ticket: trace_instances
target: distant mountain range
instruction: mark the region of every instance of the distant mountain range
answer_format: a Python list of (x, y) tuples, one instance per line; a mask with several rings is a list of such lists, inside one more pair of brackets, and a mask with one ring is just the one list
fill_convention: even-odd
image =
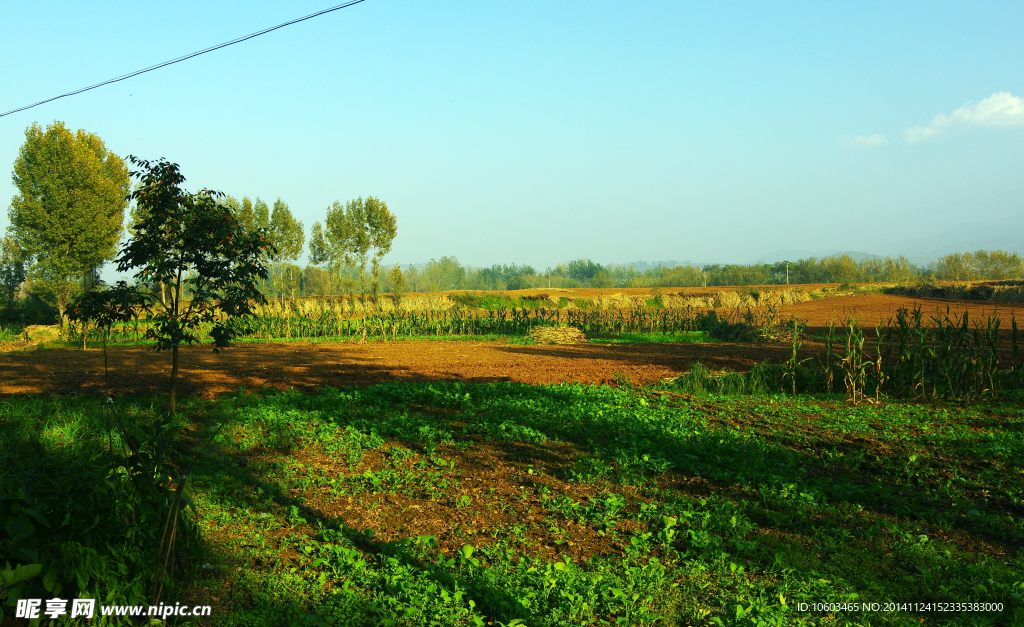
[(931, 261), (948, 254), (978, 250), (999, 250), (1024, 255), (1024, 212), (1021, 212), (1011, 219), (960, 223), (930, 236), (897, 240), (881, 247), (885, 251), (896, 251), (888, 254), (902, 254), (913, 260), (917, 259)]
[(1000, 250), (1024, 256), (1024, 212), (1010, 219), (959, 223), (935, 234), (922, 237), (895, 239), (876, 247), (874, 252), (822, 250), (779, 250), (768, 252), (748, 261), (748, 263), (758, 263), (800, 259), (848, 254), (857, 262), (867, 258), (903, 255), (916, 265), (925, 265), (951, 253), (981, 250)]

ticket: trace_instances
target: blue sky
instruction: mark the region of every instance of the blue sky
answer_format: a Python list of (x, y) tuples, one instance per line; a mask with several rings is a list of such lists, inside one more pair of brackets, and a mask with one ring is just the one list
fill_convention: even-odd
[[(1024, 3), (1016, 2), (965, 3), (808, 1), (783, 3), (427, 2), (370, 1), (126, 81), (0, 118), (0, 163), (9, 172), (29, 124), (57, 121), (98, 134), (116, 154), (177, 161), (190, 186), (286, 202), (308, 229), (333, 201), (371, 195), (383, 198), (397, 217), (399, 233), (385, 262), (406, 264), (454, 254), (463, 264), (528, 263), (540, 268), (584, 256), (603, 263), (670, 259), (709, 262), (748, 262), (774, 251), (862, 250), (886, 254), (895, 241), (937, 233), (967, 220), (1024, 220)], [(331, 6), (305, 0), (286, 3), (5, 2), (0, 23), (0, 112), (166, 60)], [(6, 175), (0, 185), (6, 204), (16, 190)]]

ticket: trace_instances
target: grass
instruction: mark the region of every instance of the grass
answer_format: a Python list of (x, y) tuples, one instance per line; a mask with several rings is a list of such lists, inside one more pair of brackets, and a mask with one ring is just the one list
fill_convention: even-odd
[(665, 333), (627, 333), (611, 336), (589, 338), (590, 343), (715, 343), (720, 341), (704, 331), (695, 331), (693, 332)]
[(17, 323), (0, 323), (0, 342), (14, 342), (21, 338), (24, 329), (24, 325)]
[[(481, 294), (472, 294), (467, 292), (448, 295), (450, 299), (461, 305), (474, 309), (495, 310), (503, 309), (520, 308), (554, 307), (554, 303), (545, 298), (525, 298), (514, 293), (500, 292), (493, 292)], [(564, 307), (568, 299), (562, 296), (559, 300), (559, 306)]]
[[(213, 604), (215, 625), (922, 625), (1024, 625), (1024, 441), (1024, 413), (1020, 406), (903, 403), (852, 406), (836, 398), (768, 395), (690, 397), (664, 390), (582, 385), (438, 384), (393, 383), (307, 395), (265, 392), (187, 404), (168, 433), (184, 456), (219, 427), (211, 449), (204, 449), (191, 476), (206, 551), (200, 576), (181, 602)], [(0, 452), (5, 474), (31, 461), (30, 437), (38, 436), (47, 458), (65, 463), (103, 450), (104, 424), (97, 399), (13, 398), (0, 402)], [(801, 611), (799, 603), (873, 603), (1002, 602), (1002, 612), (838, 611)], [(153, 418), (160, 401), (140, 398), (119, 401), (141, 433)]]

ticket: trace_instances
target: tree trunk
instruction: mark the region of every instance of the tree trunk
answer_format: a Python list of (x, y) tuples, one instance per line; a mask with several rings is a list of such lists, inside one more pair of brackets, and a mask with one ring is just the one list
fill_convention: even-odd
[(172, 349), (172, 369), (169, 396), (168, 410), (170, 414), (174, 414), (176, 410), (176, 394), (179, 365), (179, 348), (176, 344)]

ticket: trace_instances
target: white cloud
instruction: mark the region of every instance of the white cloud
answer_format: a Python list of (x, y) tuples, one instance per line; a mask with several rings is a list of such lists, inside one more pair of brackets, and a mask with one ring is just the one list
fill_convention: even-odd
[(919, 125), (914, 125), (916, 126), (907, 128), (903, 133), (904, 140), (909, 143), (914, 144), (919, 143), (933, 136), (937, 133), (937, 129), (933, 127), (923, 127)]
[(843, 137), (839, 137), (839, 142), (843, 147), (853, 149), (870, 148), (887, 145), (890, 144), (884, 134), (877, 133), (867, 137), (859, 135), (853, 138)]
[(1024, 127), (1024, 98), (1014, 96), (1008, 92), (1002, 91), (993, 94), (979, 102), (970, 102), (957, 109), (947, 116), (942, 114), (936, 115), (927, 126), (916, 125), (905, 129), (903, 136), (908, 143), (915, 144), (935, 136), (945, 128), (960, 125), (994, 127)]

